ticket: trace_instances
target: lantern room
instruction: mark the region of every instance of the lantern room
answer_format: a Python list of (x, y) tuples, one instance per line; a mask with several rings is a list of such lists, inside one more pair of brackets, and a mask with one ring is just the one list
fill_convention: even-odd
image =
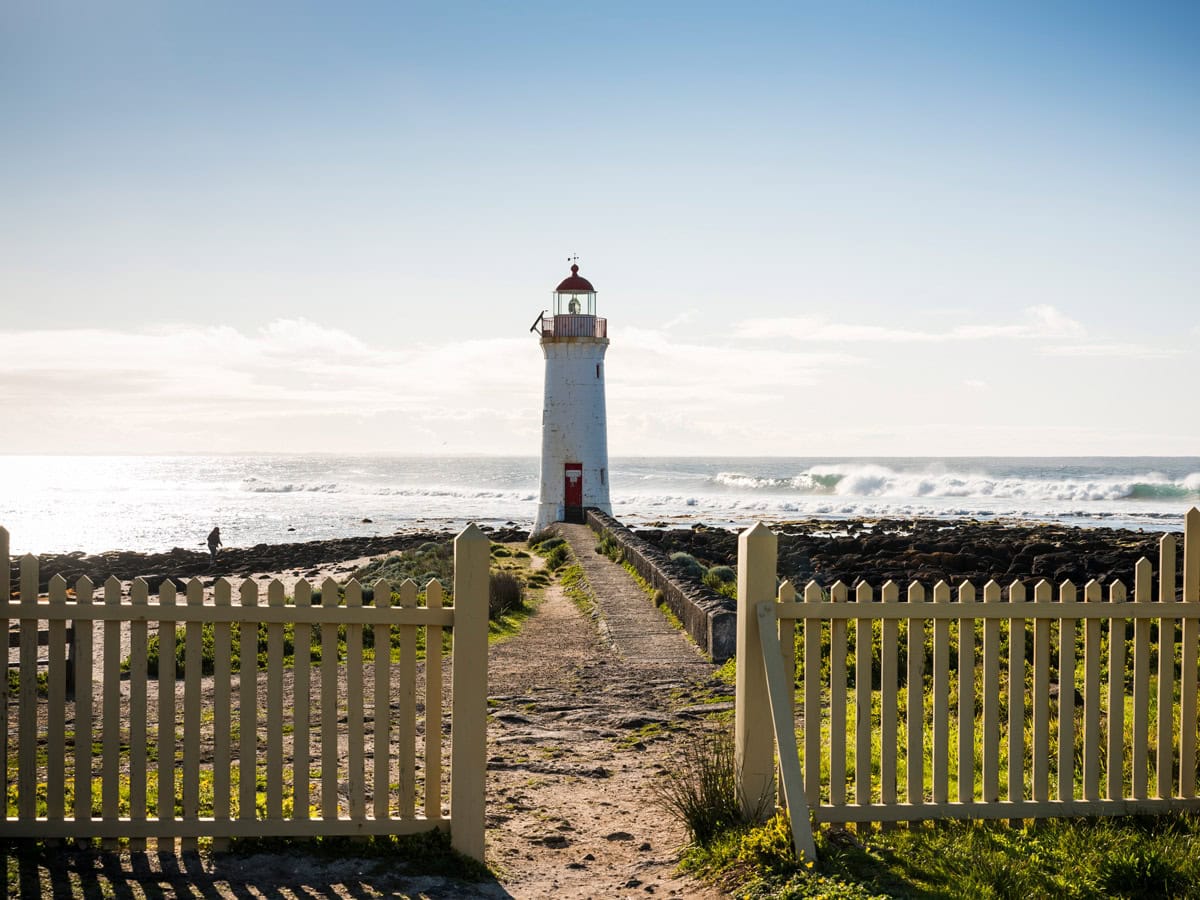
[(579, 267), (575, 263), (571, 267), (571, 275), (562, 281), (554, 291), (553, 312), (554, 316), (565, 315), (596, 315), (596, 291), (590, 282), (578, 274)]

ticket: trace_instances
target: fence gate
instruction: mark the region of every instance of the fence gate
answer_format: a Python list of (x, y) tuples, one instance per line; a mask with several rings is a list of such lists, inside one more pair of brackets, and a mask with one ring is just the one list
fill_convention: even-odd
[[(408, 834), (436, 828), (450, 831), (453, 846), (471, 857), (483, 859), (489, 540), (472, 524), (454, 539), (453, 606), (444, 606), (439, 582), (340, 586), (332, 578), (317, 587), (299, 581), (289, 598), (278, 579), (267, 587), (264, 606), (257, 583), (217, 580), (209, 594), (197, 578), (180, 594), (174, 582), (166, 579), (152, 599), (145, 581), (93, 583), (52, 577), (42, 598), (37, 558), (23, 557), (16, 600), (10, 584), (9, 534), (0, 527), (0, 630), (19, 629), (16, 701), (11, 701), (13, 674), (0, 700), (4, 746), (0, 768), (7, 794), (0, 838), (103, 838), (108, 846), (125, 837), (136, 850), (151, 838), (170, 851), (179, 837), (188, 850), (204, 835), (220, 850), (232, 837), (265, 837)], [(452, 645), (452, 703), (448, 719), (443, 709), (443, 633)], [(67, 623), (74, 629), (74, 700), (67, 698)], [(443, 771), (443, 729), (450, 724), (449, 778)], [(162, 651), (156, 677), (148, 676), (148, 651)]]
[(812, 854), (809, 818), (828, 823), (914, 821), (943, 818), (1010, 819), (1200, 810), (1197, 701), (1200, 668), (1200, 509), (1186, 514), (1182, 586), (1178, 582), (1175, 537), (1162, 537), (1158, 572), (1145, 557), (1134, 567), (1131, 598), (1124, 582), (1051, 585), (1043, 579), (1029, 591), (1023, 583), (974, 585), (896, 585), (807, 585), (800, 597), (789, 582), (776, 589), (776, 536), (760, 524), (740, 536), (739, 551), (736, 743), (743, 794), (748, 800), (774, 796), (775, 750), (798, 849)]

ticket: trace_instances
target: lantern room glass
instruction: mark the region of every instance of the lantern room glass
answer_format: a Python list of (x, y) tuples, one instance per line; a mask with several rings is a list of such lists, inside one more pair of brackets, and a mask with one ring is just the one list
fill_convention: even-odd
[(596, 316), (596, 293), (585, 291), (554, 292), (554, 315), (585, 315)]

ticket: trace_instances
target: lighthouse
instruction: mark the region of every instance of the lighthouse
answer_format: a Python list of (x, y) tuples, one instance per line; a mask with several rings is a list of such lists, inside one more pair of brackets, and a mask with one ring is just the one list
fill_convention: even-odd
[(543, 312), (530, 330), (538, 333), (545, 360), (545, 374), (542, 435), (540, 499), (533, 534), (558, 521), (584, 522), (584, 509), (593, 506), (611, 514), (607, 445), (604, 358), (608, 343), (606, 319), (596, 316), (596, 289), (580, 274), (578, 264), (572, 264), (570, 276), (563, 280), (553, 292), (552, 309)]

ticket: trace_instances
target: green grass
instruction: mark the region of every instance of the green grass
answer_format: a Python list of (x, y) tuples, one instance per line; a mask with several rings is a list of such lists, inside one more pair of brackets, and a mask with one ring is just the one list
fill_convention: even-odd
[(792, 853), (786, 817), (780, 814), (764, 827), (728, 830), (707, 844), (687, 848), (680, 867), (739, 897), (1102, 898), (1200, 898), (1200, 819), (1194, 816), (1132, 817), (1102, 820), (1047, 820), (1015, 829), (1006, 825), (955, 822), (876, 831), (858, 838), (842, 830), (822, 829), (817, 836), (818, 863), (799, 862)]

